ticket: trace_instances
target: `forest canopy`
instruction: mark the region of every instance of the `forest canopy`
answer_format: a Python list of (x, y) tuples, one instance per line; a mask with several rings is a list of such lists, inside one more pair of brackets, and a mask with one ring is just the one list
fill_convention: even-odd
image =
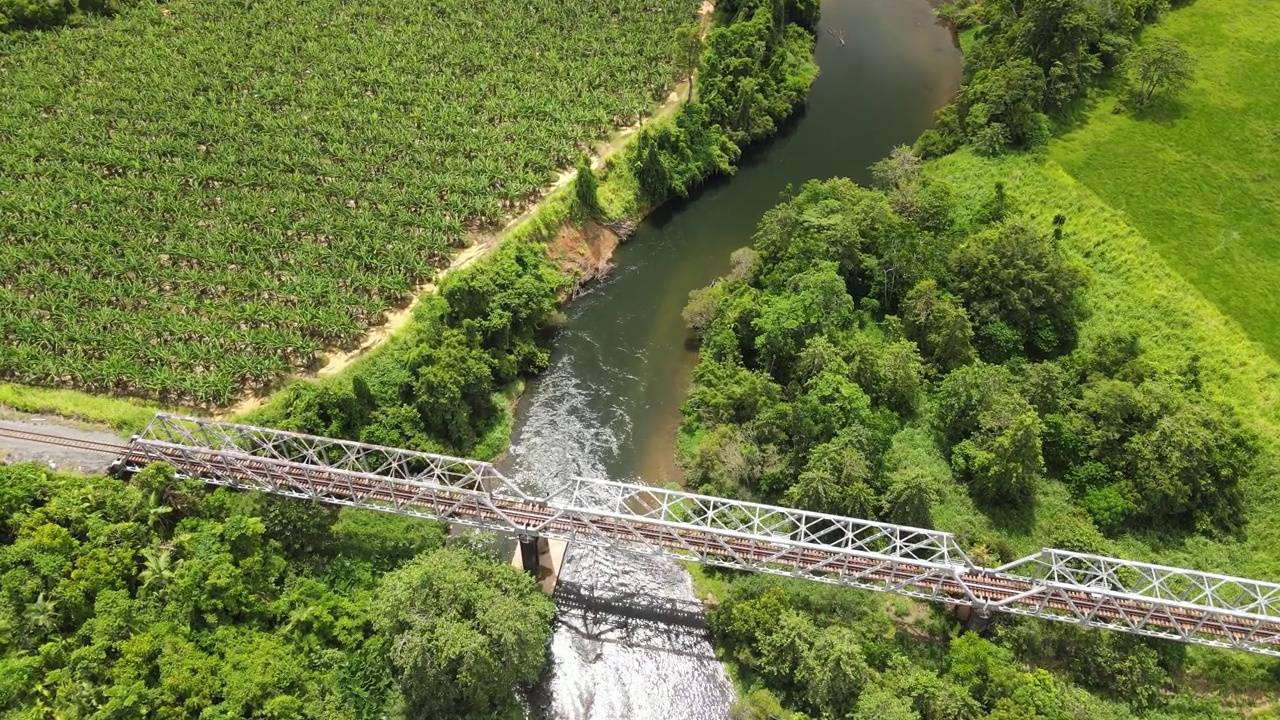
[(152, 465), (126, 483), (114, 478), (58, 475), (32, 465), (0, 466), (0, 717), (29, 720), (50, 717), (263, 718), (368, 719), (392, 717), (519, 718), (514, 689), (535, 682), (541, 671), (554, 606), (525, 574), (487, 554), (482, 544), (446, 544), (443, 525), (412, 518), (221, 489), (209, 493), (198, 483), (176, 480), (168, 466)]
[[(882, 189), (864, 189), (847, 180), (808, 183), (767, 213), (734, 274), (695, 294), (686, 315), (700, 337), (701, 351), (681, 430), (681, 459), (690, 483), (714, 494), (778, 501), (817, 511), (931, 526), (931, 507), (952, 487), (963, 487), (980, 511), (1028, 513), (1046, 487), (1066, 487), (1075, 510), (1069, 526), (1084, 538), (1143, 531), (1173, 536), (1229, 533), (1242, 525), (1240, 479), (1250, 470), (1252, 440), (1229, 411), (1202, 391), (1194, 364), (1181, 369), (1156, 366), (1145, 358), (1141, 335), (1113, 332), (1079, 343), (1088, 273), (1057, 242), (1068, 218), (1040, 219), (1018, 214), (1015, 201), (998, 185), (978, 208), (961, 208), (948, 187), (930, 178), (902, 150), (878, 168)], [(947, 461), (944, 474), (922, 472), (935, 452)]]
[[(678, 440), (686, 481), (705, 493), (951, 531), (975, 563), (992, 567), (1043, 546), (1132, 557), (1133, 548), (1193, 544), (1243, 531), (1243, 481), (1254, 467), (1258, 441), (1223, 403), (1206, 391), (1195, 355), (1180, 365), (1153, 361), (1149, 337), (1123, 324), (1091, 328), (1090, 273), (1064, 242), (1073, 218), (1024, 212), (1020, 200), (998, 182), (979, 194), (940, 181), (911, 149), (903, 147), (872, 168), (876, 188), (862, 187), (848, 180), (813, 181), (786, 193), (761, 221), (750, 246), (734, 253), (728, 275), (691, 295), (684, 316), (701, 349)], [(1180, 644), (1025, 619), (995, 616), (977, 633), (946, 609), (809, 583), (705, 569), (694, 573), (716, 599), (708, 625), (744, 691), (731, 716), (737, 720), (836, 718), (859, 720), (1073, 720), (1077, 718), (1228, 718), (1219, 700), (1189, 689), (1210, 673), (1269, 688), (1277, 666), (1267, 660), (1196, 655)]]
[[(935, 128), (924, 131), (915, 146), (928, 155), (945, 154), (966, 143), (982, 154), (993, 155), (1008, 151), (1043, 147), (1050, 137), (1053, 120), (1068, 116), (1091, 89), (1122, 70), (1138, 31), (1170, 8), (1170, 0), (1120, 0), (1102, 3), (1085, 0), (955, 0), (943, 8), (942, 15), (961, 29), (974, 28), (973, 40), (964, 53), (962, 86), (955, 101), (938, 111)], [(1171, 81), (1184, 77), (1186, 61), (1172, 70)], [(1139, 92), (1144, 102), (1150, 92)]]

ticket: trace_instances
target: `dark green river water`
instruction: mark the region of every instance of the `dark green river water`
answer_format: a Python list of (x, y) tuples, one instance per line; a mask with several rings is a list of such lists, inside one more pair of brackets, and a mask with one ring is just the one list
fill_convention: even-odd
[[(672, 456), (680, 409), (696, 359), (680, 315), (689, 293), (727, 271), (730, 252), (749, 243), (756, 223), (788, 185), (841, 175), (865, 182), (868, 167), (897, 144), (910, 143), (931, 123), (933, 112), (952, 98), (960, 80), (960, 56), (947, 29), (936, 23), (928, 0), (825, 0), (816, 51), (821, 74), (810, 93), (806, 109), (774, 139), (748, 151), (735, 177), (711, 182), (690, 200), (667, 206), (651, 216), (616, 254), (613, 274), (565, 308), (569, 320), (557, 334), (551, 369), (531, 382), (518, 410), (511, 453), (502, 466), (520, 479), (575, 474), (658, 484), (679, 478)], [(697, 719), (726, 717), (733, 690), (705, 644), (691, 651), (687, 642), (661, 637), (636, 637), (634, 629), (588, 628), (562, 617), (552, 644), (553, 668), (538, 698), (542, 714), (555, 718)], [(572, 581), (650, 595), (690, 598), (687, 575), (667, 561), (571, 549), (563, 577)]]

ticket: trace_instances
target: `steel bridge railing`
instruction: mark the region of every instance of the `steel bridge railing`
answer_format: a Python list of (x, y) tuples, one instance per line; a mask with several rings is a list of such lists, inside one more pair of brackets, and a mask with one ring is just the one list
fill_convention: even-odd
[(153, 462), (170, 462), (181, 476), (213, 484), (434, 519), (522, 536), (540, 536), (713, 565), (875, 590), (972, 607), (981, 614), (997, 611), (1280, 656), (1280, 585), (1120, 559), (1049, 549), (994, 569), (975, 566), (949, 533), (726, 499), (654, 487), (578, 477), (544, 483), (536, 489), (519, 487), (489, 463), (238, 424), (158, 414), (142, 433), (131, 440), (116, 467), (134, 472)]

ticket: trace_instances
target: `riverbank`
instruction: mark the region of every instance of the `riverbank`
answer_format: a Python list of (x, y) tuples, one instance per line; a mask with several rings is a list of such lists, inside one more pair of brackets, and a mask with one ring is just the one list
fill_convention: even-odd
[[(566, 316), (553, 337), (552, 368), (546, 377), (532, 379), (525, 407), (545, 403), (554, 420), (524, 428), (518, 417), (514, 444), (529, 449), (549, 442), (562, 454), (598, 453), (608, 477), (660, 484), (682, 480), (673, 458), (680, 411), (697, 354), (687, 343), (688, 333), (680, 314), (691, 291), (730, 271), (730, 253), (749, 243), (759, 218), (787, 188), (815, 177), (850, 176), (869, 182), (867, 168), (897, 145), (910, 142), (931, 123), (934, 110), (949, 101), (960, 80), (960, 57), (945, 28), (935, 24), (928, 2), (827, 2), (814, 54), (822, 71), (810, 90), (806, 106), (769, 141), (745, 150), (734, 175), (710, 180), (687, 200), (675, 199), (649, 215), (615, 256), (616, 268), (609, 277), (562, 310)], [(555, 435), (571, 435), (584, 428), (578, 441), (558, 440)], [(550, 434), (545, 441), (537, 437), (539, 428)]]

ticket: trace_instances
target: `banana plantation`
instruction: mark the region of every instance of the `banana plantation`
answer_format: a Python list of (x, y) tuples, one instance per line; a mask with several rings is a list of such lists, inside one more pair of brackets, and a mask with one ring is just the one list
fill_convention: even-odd
[(253, 3), (181, 0), (135, 8), (65, 30), (0, 33), (0, 320), (0, 379), (38, 385), (75, 387), (197, 405), (219, 405), (315, 361), (323, 349), (353, 345), (387, 308), (403, 304), (470, 237), (519, 211), (593, 140), (635, 119), (681, 75), (671, 61), (674, 30), (695, 20), (697, 0), (579, 0), (573, 3), (442, 0), (416, 4), (387, 0), (265, 0)]

